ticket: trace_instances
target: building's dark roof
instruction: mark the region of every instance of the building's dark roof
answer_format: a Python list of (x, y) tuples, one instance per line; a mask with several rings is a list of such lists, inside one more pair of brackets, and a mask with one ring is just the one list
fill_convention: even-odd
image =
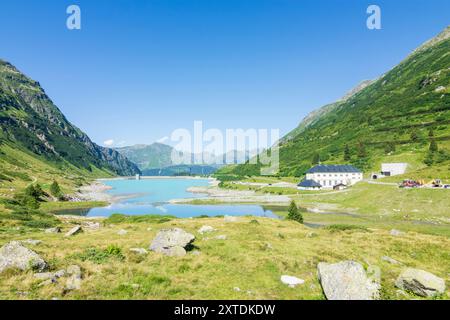
[(332, 173), (336, 172), (357, 173), (361, 173), (361, 171), (355, 167), (351, 165), (317, 165), (307, 171), (307, 173), (325, 173), (332, 172)]
[(297, 185), (300, 187), (308, 188), (321, 187), (321, 185), (320, 184), (313, 180), (304, 180)]
[(335, 184), (334, 188), (339, 187), (343, 186), (341, 187), (347, 187), (347, 185), (342, 183), (340, 183), (336, 185)]

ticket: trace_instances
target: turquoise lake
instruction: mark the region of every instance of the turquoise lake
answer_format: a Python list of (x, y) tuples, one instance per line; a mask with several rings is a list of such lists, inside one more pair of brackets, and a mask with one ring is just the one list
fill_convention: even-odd
[(206, 197), (201, 194), (194, 194), (187, 191), (188, 187), (199, 186), (209, 186), (209, 180), (205, 179), (186, 179), (182, 178), (178, 179), (171, 179), (113, 180), (106, 180), (101, 182), (113, 188), (106, 192), (114, 196), (123, 197), (123, 199), (106, 207), (87, 209), (64, 210), (56, 213), (61, 214), (70, 214), (88, 216), (109, 216), (116, 213), (131, 215), (144, 215), (148, 214), (169, 215), (175, 216), (181, 218), (187, 218), (205, 215), (210, 216), (228, 215), (233, 216), (242, 216), (246, 215), (259, 216), (278, 218), (272, 211), (264, 209), (264, 207), (257, 205), (198, 205), (176, 204), (169, 204), (168, 201), (173, 199)]

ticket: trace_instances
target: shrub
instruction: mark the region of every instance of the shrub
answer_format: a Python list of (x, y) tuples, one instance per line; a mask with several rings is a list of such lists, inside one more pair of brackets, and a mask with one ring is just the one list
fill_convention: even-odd
[(27, 221), (23, 222), (23, 225), (31, 228), (42, 229), (44, 229), (54, 227), (57, 225), (57, 222), (52, 220), (29, 220), (31, 221)]
[(71, 257), (77, 258), (83, 261), (90, 261), (98, 264), (102, 264), (111, 258), (115, 258), (121, 260), (125, 258), (122, 252), (121, 248), (115, 245), (109, 245), (106, 249), (102, 250), (94, 247), (88, 248), (82, 253), (75, 254)]
[(300, 223), (303, 223), (303, 217), (301, 213), (296, 205), (294, 201), (291, 201), (290, 205), (288, 209), (288, 219), (291, 220), (296, 221)]
[(52, 185), (50, 187), (50, 193), (59, 200), (63, 200), (64, 198), (64, 194), (63, 194), (59, 185), (56, 181), (53, 181)]
[(354, 225), (342, 224), (334, 224), (326, 227), (326, 229), (332, 232), (344, 231), (353, 230), (362, 231), (366, 232), (369, 231), (366, 227)]

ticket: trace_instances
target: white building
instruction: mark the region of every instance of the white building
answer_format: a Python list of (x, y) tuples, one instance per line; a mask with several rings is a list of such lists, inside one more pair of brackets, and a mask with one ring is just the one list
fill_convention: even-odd
[(306, 180), (312, 180), (320, 184), (322, 188), (331, 189), (337, 185), (342, 184), (348, 186), (354, 185), (356, 183), (363, 180), (363, 175), (362, 171), (351, 165), (317, 165), (307, 171), (306, 176)]
[(405, 173), (408, 165), (407, 163), (382, 163), (381, 168), (381, 174), (385, 176), (391, 176), (400, 175)]

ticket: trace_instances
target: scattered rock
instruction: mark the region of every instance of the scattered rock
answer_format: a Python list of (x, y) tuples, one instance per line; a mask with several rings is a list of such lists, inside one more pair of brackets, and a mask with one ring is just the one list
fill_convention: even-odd
[(144, 255), (148, 254), (148, 251), (146, 249), (142, 248), (130, 248), (130, 251), (136, 254), (140, 255)]
[(404, 234), (404, 232), (394, 229), (393, 228), (390, 232), (390, 235), (393, 236), (400, 236)]
[(329, 300), (371, 300), (379, 298), (379, 293), (380, 285), (368, 277), (362, 265), (353, 261), (345, 261), (334, 264), (322, 263), (318, 263), (318, 274), (320, 282), (326, 297)]
[(56, 272), (55, 271), (54, 275), (56, 278), (60, 278), (65, 276), (66, 275), (66, 271), (64, 270), (60, 270)]
[(60, 270), (54, 273), (49, 272), (41, 273), (35, 273), (34, 276), (37, 279), (44, 282), (40, 284), (40, 286), (44, 286), (52, 283), (56, 283), (58, 278), (64, 277), (66, 273), (65, 270)]
[(238, 287), (234, 287), (233, 290), (237, 292), (240, 292), (242, 290)]
[(117, 234), (122, 236), (127, 234), (129, 232), (123, 229), (120, 230), (119, 230)]
[(41, 272), (45, 270), (48, 266), (46, 262), (35, 252), (25, 247), (18, 241), (13, 241), (4, 245), (0, 250), (0, 273), (8, 269), (14, 268), (19, 269), (23, 271), (31, 269)]
[(77, 265), (73, 265), (69, 266), (66, 270), (67, 274), (72, 275), (80, 276), (81, 278), (82, 271), (81, 273), (81, 268)]
[(65, 289), (66, 291), (79, 290), (81, 289), (81, 277), (73, 275), (67, 279)]
[(152, 231), (152, 229), (153, 228), (149, 227), (145, 230), (150, 231)]
[(81, 226), (79, 225), (77, 226), (76, 226), (69, 230), (65, 235), (65, 237), (70, 237), (80, 233), (83, 231)]
[(215, 231), (215, 229), (213, 227), (209, 226), (205, 226), (207, 225), (203, 226), (197, 231), (201, 234), (207, 233)]
[(225, 235), (219, 235), (217, 236), (213, 239), (220, 240), (227, 240), (227, 236)]
[(202, 254), (201, 253), (201, 252), (197, 250), (193, 250), (195, 251), (192, 251), (192, 254), (197, 256)]
[(101, 228), (101, 224), (98, 222), (94, 222), (89, 221), (85, 222), (85, 223), (83, 227), (91, 230), (97, 230)]
[(150, 245), (150, 250), (170, 256), (185, 256), (186, 252), (185, 248), (189, 245), (195, 240), (195, 236), (179, 228), (175, 228), (171, 229), (167, 229), (159, 231), (157, 235)]
[(437, 87), (434, 91), (437, 92), (442, 92), (446, 90), (446, 87), (442, 86)]
[(22, 243), (31, 245), (36, 246), (42, 243), (42, 241), (40, 240), (29, 239), (21, 241)]
[(66, 283), (65, 288), (66, 291), (79, 290), (81, 287), (82, 274), (81, 269), (78, 265), (72, 265), (67, 268), (67, 274), (70, 275), (67, 279)]
[(310, 238), (318, 237), (318, 234), (314, 232), (310, 232), (306, 235), (309, 239)]
[(445, 281), (441, 278), (438, 277), (433, 274), (423, 270), (410, 268), (407, 268), (400, 274), (395, 283), (396, 286), (401, 289), (413, 292), (417, 295), (424, 297), (432, 297), (444, 293), (445, 289)]
[(44, 272), (46, 273), (38, 273), (34, 274), (34, 277), (39, 280), (46, 280), (51, 279), (55, 277), (53, 273), (49, 272)]
[(48, 279), (44, 281), (39, 284), (39, 287), (41, 287), (57, 283), (57, 280), (55, 278), (51, 278), (49, 279)]
[(400, 262), (388, 256), (384, 256), (381, 258), (384, 262), (385, 261), (392, 264), (400, 264)]
[(61, 233), (61, 228), (59, 227), (53, 227), (55, 228), (51, 228), (45, 229), (45, 233), (52, 233), (54, 234)]
[(224, 219), (225, 222), (238, 222), (238, 218), (234, 216), (225, 216)]
[(293, 288), (298, 285), (303, 284), (305, 281), (303, 279), (299, 279), (299, 278), (292, 276), (284, 275), (282, 276), (281, 277), (281, 282), (287, 285), (292, 288)]

